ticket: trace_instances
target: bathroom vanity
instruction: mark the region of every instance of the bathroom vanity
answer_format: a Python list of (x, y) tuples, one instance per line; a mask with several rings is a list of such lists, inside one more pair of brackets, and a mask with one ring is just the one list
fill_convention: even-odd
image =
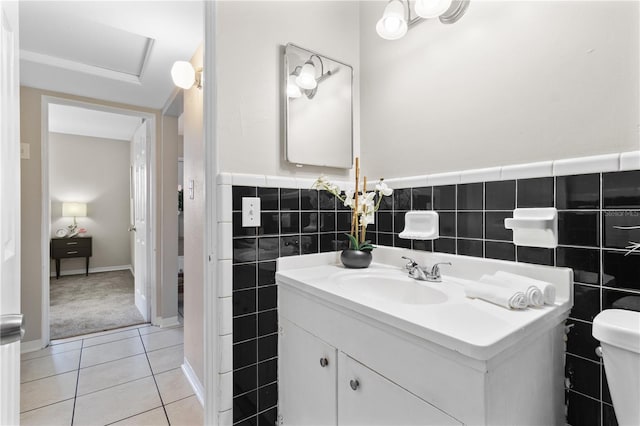
[[(279, 259), (277, 278), (279, 289), (279, 414), (284, 425), (451, 425), (462, 424), (485, 425), (551, 425), (564, 423), (563, 383), (564, 322), (572, 305), (572, 271), (567, 269), (392, 248), (380, 247), (374, 251), (374, 264), (366, 270), (348, 270), (340, 266), (336, 252)], [(466, 298), (461, 283), (479, 279), (482, 274), (493, 273), (498, 269), (546, 281), (556, 285), (556, 305), (520, 311), (512, 311), (483, 301)], [(407, 276), (402, 255), (413, 257), (423, 266), (439, 262), (452, 262), (450, 269), (443, 269), (442, 283), (417, 282)]]

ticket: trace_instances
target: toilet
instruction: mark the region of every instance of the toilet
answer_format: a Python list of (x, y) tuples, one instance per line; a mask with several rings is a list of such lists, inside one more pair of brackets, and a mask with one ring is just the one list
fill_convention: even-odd
[(617, 309), (610, 309), (603, 311), (594, 318), (592, 335), (601, 342), (602, 356), (614, 408), (618, 423), (622, 426), (640, 425), (640, 312)]

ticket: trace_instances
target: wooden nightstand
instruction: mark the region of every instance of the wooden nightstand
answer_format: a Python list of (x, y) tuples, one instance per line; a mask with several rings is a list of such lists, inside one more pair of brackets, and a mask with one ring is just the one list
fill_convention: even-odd
[(92, 237), (73, 237), (69, 238), (51, 238), (50, 252), (51, 258), (55, 260), (56, 270), (56, 279), (58, 279), (60, 275), (60, 261), (64, 258), (75, 258), (82, 257), (86, 258), (86, 275), (88, 275), (89, 265), (89, 260), (92, 255)]

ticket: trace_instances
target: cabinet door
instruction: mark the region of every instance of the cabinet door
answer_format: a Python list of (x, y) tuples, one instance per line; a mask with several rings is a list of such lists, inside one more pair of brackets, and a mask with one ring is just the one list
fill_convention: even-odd
[(361, 425), (371, 426), (376, 425), (458, 425), (462, 424), (435, 407), (341, 352), (339, 356), (338, 396), (338, 424), (342, 426)]
[(337, 391), (336, 387), (337, 373), (337, 350), (323, 341), (281, 317), (278, 321), (282, 331), (279, 340), (279, 356), (278, 360), (279, 388), (279, 413), (285, 425), (299, 426), (306, 425), (337, 425)]

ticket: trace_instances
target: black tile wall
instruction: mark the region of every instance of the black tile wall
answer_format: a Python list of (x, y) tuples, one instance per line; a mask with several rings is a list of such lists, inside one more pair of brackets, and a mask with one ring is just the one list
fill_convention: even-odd
[[(630, 229), (640, 224), (640, 171), (632, 171), (441, 186), (397, 189), (392, 196), (383, 199), (374, 225), (369, 226), (367, 235), (375, 244), (572, 268), (574, 272), (574, 307), (567, 322), (566, 392), (567, 420), (571, 426), (593, 425), (600, 426), (617, 425), (608, 390), (604, 368), (594, 349), (600, 344), (591, 335), (593, 317), (606, 308), (640, 309), (640, 252), (625, 255), (629, 241), (640, 241), (640, 229)], [(350, 211), (324, 191), (233, 186), (233, 314), (234, 424), (275, 424), (277, 413), (277, 288), (275, 284), (276, 258), (285, 256), (341, 250), (349, 245), (344, 233), (350, 230)], [(516, 247), (512, 242), (512, 231), (504, 229), (504, 219), (510, 217), (515, 207), (556, 207), (559, 212), (559, 246), (555, 249)], [(405, 240), (398, 237), (404, 226), (404, 215), (408, 210), (432, 210), (439, 211), (441, 237), (433, 242)], [(243, 228), (240, 221), (241, 199), (246, 196), (259, 196), (262, 203), (262, 226), (258, 228)]]
[[(606, 385), (604, 369), (594, 350), (599, 344), (591, 335), (593, 318), (604, 308), (640, 309), (640, 252), (625, 255), (629, 241), (640, 241), (640, 229), (629, 229), (640, 225), (640, 171), (624, 172), (567, 176), (403, 189), (394, 191), (405, 201), (410, 190), (413, 210), (437, 210), (440, 222), (440, 238), (432, 242), (402, 240), (397, 237), (403, 223), (397, 213), (404, 214), (406, 202), (388, 203), (377, 217), (377, 244), (465, 255), (572, 268), (574, 272), (574, 306), (570, 314), (567, 346), (566, 381), (566, 397), (568, 422), (572, 425), (617, 425)], [(510, 217), (515, 207), (557, 207), (559, 214), (559, 246), (555, 249), (513, 246), (512, 231), (504, 229), (504, 219)]]
[[(347, 247), (347, 237), (341, 233), (350, 230), (350, 212), (335, 202), (335, 198), (325, 191), (234, 186), (232, 190), (233, 208), (233, 293), (233, 424), (274, 425), (277, 417), (277, 349), (278, 336), (277, 311), (276, 259), (280, 257), (339, 250)], [(242, 197), (256, 197), (261, 198), (261, 227), (242, 228), (241, 217)], [(387, 230), (393, 246), (393, 199), (386, 204), (388, 217)], [(406, 196), (398, 198), (397, 206), (408, 211), (411, 207), (411, 191), (407, 191)], [(398, 214), (398, 226), (403, 225), (404, 215)]]

